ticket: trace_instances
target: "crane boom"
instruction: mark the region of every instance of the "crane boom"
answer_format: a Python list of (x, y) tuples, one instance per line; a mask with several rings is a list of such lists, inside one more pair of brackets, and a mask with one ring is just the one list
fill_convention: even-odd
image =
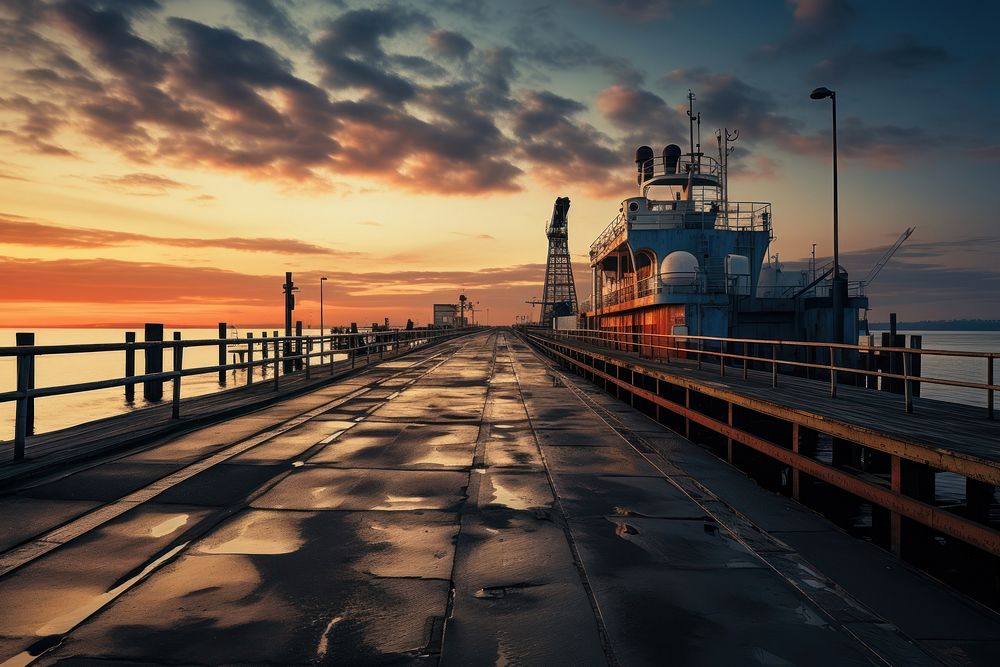
[(877, 277), (881, 271), (902, 245), (911, 235), (916, 227), (909, 227), (904, 231), (896, 241), (885, 253), (880, 259), (872, 268), (869, 273), (863, 281), (866, 285), (871, 283)]

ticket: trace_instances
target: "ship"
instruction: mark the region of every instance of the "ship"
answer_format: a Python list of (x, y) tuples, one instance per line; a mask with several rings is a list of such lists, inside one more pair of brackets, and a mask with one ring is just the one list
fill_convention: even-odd
[[(774, 225), (771, 202), (730, 200), (727, 193), (729, 130), (719, 130), (719, 160), (704, 153), (692, 130), (689, 150), (684, 153), (678, 144), (666, 145), (658, 155), (650, 146), (640, 146), (635, 152), (637, 195), (622, 200), (616, 216), (590, 246), (591, 299), (581, 304), (581, 326), (610, 332), (751, 339), (858, 343), (869, 336), (867, 316), (869, 305), (864, 281), (851, 281), (843, 267), (811, 265), (808, 270), (786, 270), (771, 250)], [(688, 111), (693, 123), (701, 115)]]

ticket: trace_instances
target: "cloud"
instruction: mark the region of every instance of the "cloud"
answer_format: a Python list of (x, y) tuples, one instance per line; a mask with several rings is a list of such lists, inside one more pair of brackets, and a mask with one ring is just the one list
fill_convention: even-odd
[(482, 233), (478, 234), (468, 233), (464, 232), (452, 231), (452, 234), (464, 237), (475, 240), (495, 240), (495, 237), (489, 234)]
[(832, 82), (866, 79), (892, 79), (921, 73), (948, 64), (952, 59), (948, 51), (943, 48), (927, 44), (910, 35), (898, 35), (889, 45), (873, 49), (857, 46), (839, 51), (810, 68), (809, 80)]
[[(664, 83), (680, 83), (694, 87), (697, 92), (697, 108), (716, 124), (741, 130), (740, 142), (751, 146), (766, 142), (795, 154), (829, 158), (830, 138), (828, 130), (809, 132), (802, 122), (780, 112), (778, 103), (770, 93), (747, 83), (731, 74), (711, 72), (703, 69), (685, 70), (677, 69), (664, 76)], [(838, 121), (838, 147), (842, 157), (857, 160), (877, 167), (900, 167), (912, 156), (930, 147), (941, 145), (944, 141), (920, 128), (899, 126), (890, 124), (872, 125), (857, 117), (845, 117)], [(734, 155), (730, 162), (737, 165), (734, 173), (740, 169), (739, 162), (744, 159), (760, 160), (759, 151), (744, 151)]]
[(661, 97), (650, 91), (639, 87), (622, 84), (615, 84), (601, 91), (597, 97), (597, 108), (606, 119), (625, 134), (623, 148), (633, 150), (640, 145), (660, 146), (669, 143), (681, 143), (688, 134), (687, 118), (682, 113), (671, 107)]
[(633, 21), (642, 22), (668, 17), (672, 14), (675, 3), (671, 0), (584, 0), (583, 4), (613, 15)]
[(93, 178), (94, 182), (107, 185), (131, 194), (150, 195), (165, 195), (169, 190), (180, 189), (191, 189), (193, 186), (165, 177), (150, 173), (137, 172), (118, 176), (101, 176)]
[(432, 49), (441, 56), (461, 60), (466, 60), (474, 49), (473, 43), (459, 33), (449, 30), (439, 29), (431, 32), (428, 36), (429, 43)]
[(760, 59), (776, 59), (788, 57), (818, 48), (836, 39), (841, 40), (855, 21), (857, 13), (853, 3), (846, 0), (787, 0), (792, 10), (793, 24), (788, 34), (780, 40), (763, 45), (755, 51), (754, 56)]
[(293, 239), (232, 237), (226, 238), (203, 238), (161, 237), (121, 231), (61, 226), (38, 222), (19, 216), (0, 214), (0, 244), (68, 248), (103, 248), (128, 245), (155, 245), (188, 248), (220, 248), (239, 251), (297, 255), (325, 255), (341, 257), (359, 256), (360, 253), (338, 250)]
[(271, 0), (232, 0), (248, 24), (260, 34), (274, 34), (292, 44), (301, 45), (308, 43), (308, 37), (305, 32), (291, 17), (285, 8)]
[(520, 141), (519, 152), (534, 168), (532, 172), (549, 185), (564, 187), (570, 183), (581, 184), (598, 193), (618, 192), (624, 184), (627, 155), (615, 150), (611, 138), (590, 125), (574, 117), (587, 108), (580, 102), (559, 96), (549, 91), (529, 91), (522, 96), (522, 105), (513, 115), (513, 130)]

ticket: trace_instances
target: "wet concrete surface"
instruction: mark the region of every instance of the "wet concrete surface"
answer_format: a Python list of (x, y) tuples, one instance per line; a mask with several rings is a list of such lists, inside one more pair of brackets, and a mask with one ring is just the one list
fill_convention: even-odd
[[(306, 664), (590, 665), (609, 664), (876, 664), (880, 654), (891, 664), (934, 663), (895, 629), (826, 585), (807, 595), (781, 572), (811, 559), (853, 586), (863, 586), (871, 568), (891, 565), (862, 548), (841, 550), (849, 562), (830, 563), (845, 537), (816, 515), (757, 488), (738, 472), (582, 382), (553, 383), (551, 369), (510, 334), (482, 334), (388, 363), (338, 385), (75, 472), (60, 475), (0, 500), (0, 511), (17, 512), (27, 524), (0, 530), (0, 544), (20, 557), (0, 579), (0, 659), (37, 663)], [(942, 608), (886, 609), (886, 614), (946, 663), (992, 661), (995, 624), (939, 585), (925, 579), (916, 599)], [(649, 453), (640, 455), (601, 415), (579, 400), (582, 391), (648, 440)], [(778, 540), (743, 519), (744, 533), (717, 519), (737, 506)], [(887, 577), (902, 594), (915, 573), (899, 568)], [(950, 636), (931, 636), (935, 614), (956, 613), (956, 623), (936, 625)], [(82, 530), (45, 533), (78, 516)], [(692, 494), (694, 475), (711, 489)]]

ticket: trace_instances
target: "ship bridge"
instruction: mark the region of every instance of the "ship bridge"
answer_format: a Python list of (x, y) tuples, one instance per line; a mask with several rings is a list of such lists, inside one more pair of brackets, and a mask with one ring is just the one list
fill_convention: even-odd
[(730, 294), (749, 294), (755, 289), (761, 265), (771, 239), (771, 204), (764, 202), (732, 202), (725, 198), (723, 171), (718, 161), (700, 154), (681, 156), (679, 146), (669, 145), (660, 156), (653, 156), (649, 147), (640, 147), (636, 155), (637, 182), (640, 194), (622, 201), (617, 215), (591, 246), (590, 255), (593, 277), (593, 299), (588, 311), (613, 312), (627, 308), (668, 303), (724, 303)]

